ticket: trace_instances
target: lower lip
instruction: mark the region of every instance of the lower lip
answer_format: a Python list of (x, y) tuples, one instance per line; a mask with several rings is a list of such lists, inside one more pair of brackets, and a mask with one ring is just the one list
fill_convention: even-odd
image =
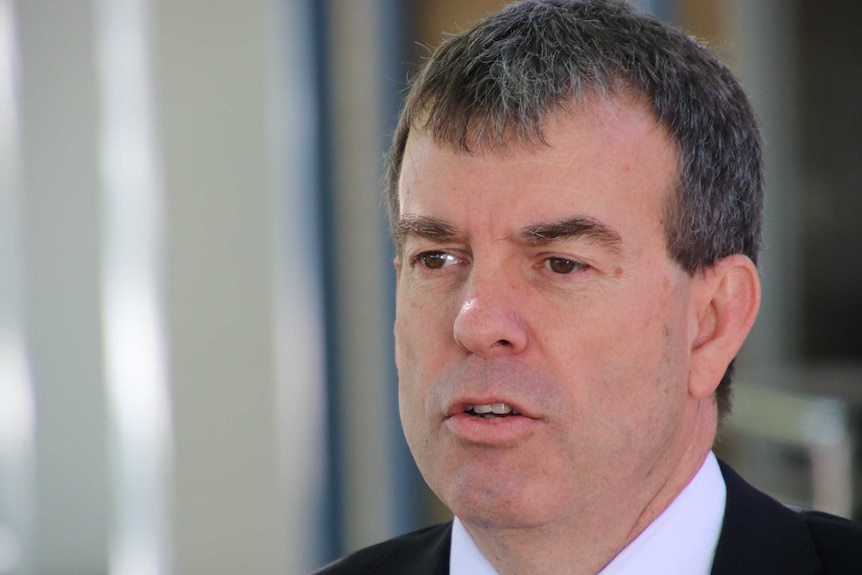
[(445, 421), (445, 425), (454, 436), (463, 441), (479, 444), (502, 445), (519, 441), (524, 439), (533, 432), (539, 421), (525, 416), (511, 416), (491, 418), (486, 418), (465, 413), (461, 413), (448, 417)]

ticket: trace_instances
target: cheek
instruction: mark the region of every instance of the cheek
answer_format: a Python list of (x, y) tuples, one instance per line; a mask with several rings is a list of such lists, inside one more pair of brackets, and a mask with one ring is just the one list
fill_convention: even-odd
[(399, 301), (394, 328), (395, 358), (399, 384), (399, 404), (405, 425), (418, 421), (422, 413), (424, 401), (431, 381), (436, 363), (434, 357), (436, 348), (431, 327), (422, 315), (420, 308), (412, 304)]
[(397, 296), (394, 330), (395, 344), (395, 360), (402, 380), (425, 380), (434, 375), (432, 368), (439, 365), (445, 355), (451, 351), (451, 346), (454, 342), (453, 330), (454, 322), (453, 304), (446, 294), (433, 293), (411, 286), (409, 279), (402, 277)]
[(426, 333), (422, 329), (422, 323), (415, 315), (411, 309), (409, 314), (396, 314), (395, 332), (395, 357), (398, 374), (398, 390), (399, 412), (403, 433), (413, 457), (426, 480), (431, 484), (433, 466), (429, 467), (430, 463), (435, 460), (433, 446), (428, 441), (435, 431), (433, 412), (433, 382), (428, 375), (433, 376), (434, 364), (429, 358)]
[(412, 326), (417, 310), (422, 311), (416, 305), (410, 297), (409, 290), (406, 282), (401, 279), (398, 285), (396, 295), (396, 311), (393, 331), (394, 335), (396, 365), (401, 371), (401, 366), (409, 361), (411, 357), (410, 344), (415, 336), (412, 331)]
[(416, 441), (422, 434), (422, 398), (423, 394), (420, 388), (418, 380), (415, 376), (416, 371), (415, 362), (411, 361), (413, 355), (410, 349), (404, 343), (404, 329), (396, 321), (395, 338), (395, 357), (398, 376), (398, 395), (399, 413), (404, 434), (410, 448), (414, 453), (417, 447)]
[(584, 306), (574, 317), (558, 315), (554, 320), (555, 329), (543, 338), (547, 345), (555, 346), (558, 352), (545, 355), (564, 358), (563, 364), (557, 366), (558, 373), (570, 373), (565, 379), (582, 380), (580, 392), (590, 396), (588, 402), (598, 406), (607, 415), (623, 415), (625, 411), (643, 412), (658, 403), (673, 401), (685, 390), (687, 358), (685, 345), (688, 326), (686, 319), (686, 294), (670, 288), (671, 284), (659, 281), (641, 283), (641, 289), (633, 290), (626, 298), (614, 298), (613, 304)]
[(617, 305), (606, 322), (613, 331), (611, 343), (617, 346), (620, 353), (647, 361), (662, 361), (672, 356), (676, 356), (688, 328), (687, 315), (687, 305), (688, 297), (684, 284), (666, 276), (658, 278), (644, 278), (639, 288), (631, 290), (626, 300)]
[(416, 351), (422, 348), (423, 333), (421, 329), (417, 329), (421, 322), (416, 319), (421, 312), (421, 308), (409, 303), (403, 303), (399, 301), (396, 311), (396, 317), (394, 325), (395, 360), (401, 382), (407, 382), (411, 374), (415, 374), (417, 367), (417, 363), (423, 356)]
[[(640, 432), (637, 428), (628, 431), (635, 434), (642, 433), (644, 429), (651, 429), (662, 435), (672, 423), (686, 400), (688, 363), (685, 342), (688, 329), (684, 309), (684, 294), (678, 294), (670, 290), (660, 290), (657, 296), (629, 311), (628, 320), (617, 324), (618, 330), (612, 344), (612, 349), (606, 351), (618, 373), (620, 385), (612, 399), (617, 402), (621, 417), (626, 417), (642, 426)], [(631, 441), (638, 441), (637, 437), (631, 437)]]
[(402, 413), (402, 417), (404, 417), (404, 411), (409, 408), (409, 400), (414, 398), (415, 390), (413, 390), (414, 384), (411, 374), (415, 373), (416, 369), (415, 355), (410, 344), (409, 327), (401, 316), (397, 314), (394, 326), (395, 360), (398, 378), (399, 402)]

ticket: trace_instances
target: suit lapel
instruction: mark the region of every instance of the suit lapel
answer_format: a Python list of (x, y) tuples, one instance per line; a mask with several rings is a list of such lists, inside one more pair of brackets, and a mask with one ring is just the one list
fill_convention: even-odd
[(721, 469), (727, 488), (727, 500), (724, 520), (712, 569), (712, 575), (770, 575), (811, 575), (821, 572), (817, 553), (804, 520), (796, 513), (752, 487), (724, 463), (720, 462)]
[(448, 575), (452, 526), (452, 522), (426, 529), (400, 539), (404, 542), (397, 547), (392, 548), (392, 552), (381, 559), (374, 568), (368, 571), (370, 575)]

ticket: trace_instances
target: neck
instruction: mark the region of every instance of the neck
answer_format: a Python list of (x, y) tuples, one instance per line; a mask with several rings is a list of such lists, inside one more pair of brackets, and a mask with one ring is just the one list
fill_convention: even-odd
[(676, 456), (675, 464), (656, 477), (644, 477), (643, 488), (635, 493), (607, 494), (584, 506), (577, 517), (571, 517), (566, 521), (527, 527), (501, 528), (462, 521), (479, 548), (500, 575), (513, 575), (527, 573), (538, 575), (596, 575), (666, 509), (697, 474), (710, 451), (716, 428), (715, 417), (704, 417), (708, 410), (700, 411), (705, 406), (699, 406), (694, 431)]

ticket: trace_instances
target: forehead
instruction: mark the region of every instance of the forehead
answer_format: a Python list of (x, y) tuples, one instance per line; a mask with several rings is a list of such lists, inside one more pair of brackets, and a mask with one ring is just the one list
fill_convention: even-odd
[(589, 103), (551, 114), (543, 125), (544, 142), (512, 142), (501, 147), (483, 146), (474, 151), (466, 151), (436, 140), (421, 131), (410, 134), (406, 147), (398, 187), (400, 216), (428, 215), (446, 220), (473, 220), (465, 211), (499, 224), (528, 225), (532, 220), (548, 221), (572, 214), (584, 215), (601, 220), (641, 216), (656, 222), (663, 218), (667, 195), (677, 181), (677, 153), (665, 130), (643, 106), (628, 99), (604, 100), (595, 99)]

